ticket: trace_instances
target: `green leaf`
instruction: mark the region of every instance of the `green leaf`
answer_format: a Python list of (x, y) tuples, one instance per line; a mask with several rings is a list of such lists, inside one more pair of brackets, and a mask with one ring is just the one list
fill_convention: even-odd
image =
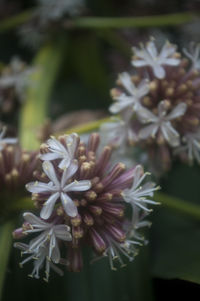
[[(153, 223), (151, 231), (151, 236), (150, 240), (151, 244), (151, 262), (152, 272), (155, 277), (168, 278), (178, 278), (199, 283), (200, 283), (200, 233), (199, 228), (200, 222), (197, 218), (198, 213), (193, 219), (191, 214), (187, 215), (183, 214), (184, 210), (179, 212), (173, 209), (168, 209), (161, 205), (160, 207), (155, 209), (152, 219)], [(192, 208), (199, 207), (200, 203), (199, 194), (200, 196), (200, 170), (199, 166), (190, 167), (178, 164), (163, 180), (161, 185), (165, 193), (187, 200), (191, 202)], [(162, 203), (162, 197), (158, 200)]]
[(14, 225), (13, 221), (9, 221), (4, 224), (0, 226), (0, 299), (1, 301), (4, 281), (6, 274), (6, 270), (9, 257), (10, 253), (10, 249), (12, 245), (12, 235), (11, 233), (13, 229)]

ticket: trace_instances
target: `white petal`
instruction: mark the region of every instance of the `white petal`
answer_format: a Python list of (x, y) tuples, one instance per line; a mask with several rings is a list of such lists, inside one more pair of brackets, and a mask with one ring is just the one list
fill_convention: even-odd
[(67, 214), (68, 215), (72, 217), (75, 217), (78, 213), (78, 212), (77, 208), (72, 200), (67, 194), (61, 193), (61, 198), (62, 204), (64, 208), (64, 209)]
[(148, 52), (151, 56), (152, 58), (156, 58), (158, 55), (158, 53), (154, 42), (152, 41), (151, 41), (147, 43), (147, 47), (146, 47)]
[(151, 111), (140, 105), (140, 106), (137, 107), (137, 111), (136, 112), (139, 118), (142, 123), (156, 122), (158, 121), (158, 117), (151, 112)]
[(156, 124), (153, 124), (149, 125), (143, 128), (139, 131), (139, 135), (138, 135), (140, 139), (147, 139), (149, 137), (155, 138), (155, 136), (158, 130), (159, 126)]
[(144, 60), (133, 60), (132, 63), (133, 66), (136, 67), (143, 67), (148, 65), (148, 63)]
[(167, 115), (167, 120), (171, 120), (179, 117), (185, 114), (187, 107), (188, 106), (184, 103), (179, 103), (171, 112), (171, 113)]
[(80, 181), (75, 181), (65, 186), (63, 190), (64, 192), (71, 191), (85, 191), (91, 188), (91, 182), (88, 180), (84, 180)]
[(71, 241), (72, 239), (70, 232), (69, 234), (70, 229), (71, 228), (66, 225), (55, 225), (54, 228), (54, 232), (56, 237), (62, 240), (67, 241)]
[(67, 157), (65, 158), (60, 162), (58, 166), (59, 166), (59, 168), (64, 170), (64, 169), (68, 168), (71, 162), (70, 157)]
[(56, 202), (60, 194), (59, 193), (59, 192), (52, 194), (44, 204), (41, 210), (40, 214), (41, 218), (46, 219), (48, 219), (51, 215), (54, 208)]
[(75, 174), (78, 169), (78, 165), (77, 161), (73, 161), (68, 168), (65, 169), (62, 176), (61, 181), (61, 187), (64, 187), (67, 181)]
[(60, 251), (57, 243), (56, 243), (54, 248), (53, 249), (51, 254), (51, 258), (54, 263), (59, 263), (60, 259)]
[(122, 83), (122, 84), (125, 88), (131, 95), (135, 95), (137, 89), (132, 81), (130, 75), (126, 72), (124, 72), (120, 74), (119, 77), (119, 78)]
[(165, 71), (163, 67), (159, 65), (155, 65), (153, 66), (152, 66), (154, 74), (157, 78), (162, 79), (165, 77)]
[(42, 182), (34, 181), (36, 182), (31, 182), (27, 184), (26, 183), (26, 188), (29, 192), (36, 193), (41, 193), (46, 192), (53, 191), (53, 189), (52, 185), (47, 184)]
[(76, 133), (72, 133), (71, 135), (66, 136), (66, 143), (69, 155), (71, 159), (74, 159), (74, 157), (79, 141), (79, 137)]
[(54, 167), (52, 163), (48, 161), (44, 161), (42, 165), (43, 169), (43, 170), (50, 180), (58, 187), (60, 186), (60, 184), (57, 178)]
[(49, 227), (50, 225), (51, 224), (47, 223), (40, 218), (29, 212), (25, 212), (23, 215), (24, 219), (34, 227), (39, 228), (44, 228), (44, 229)]
[(175, 58), (167, 58), (169, 59), (165, 59), (164, 64), (172, 66), (176, 66), (180, 64), (180, 60)]
[(161, 125), (161, 130), (164, 137), (168, 142), (171, 146), (175, 147), (179, 145), (180, 144), (180, 140), (178, 132), (172, 127), (170, 122), (166, 122)]
[(61, 158), (59, 157), (61, 156), (57, 153), (55, 153), (51, 152), (53, 153), (48, 153), (40, 155), (40, 159), (45, 161), (49, 161), (57, 159)]

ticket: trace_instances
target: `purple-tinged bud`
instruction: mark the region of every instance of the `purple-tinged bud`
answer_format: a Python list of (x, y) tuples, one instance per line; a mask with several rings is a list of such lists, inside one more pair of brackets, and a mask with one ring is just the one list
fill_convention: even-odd
[(83, 265), (83, 261), (80, 249), (78, 248), (70, 248), (68, 254), (68, 260), (69, 264), (68, 267), (69, 271), (74, 272), (80, 272), (82, 269)]
[(94, 224), (94, 220), (92, 216), (88, 213), (85, 212), (83, 215), (83, 219), (84, 223), (88, 226), (92, 226)]
[(90, 237), (92, 242), (92, 244), (95, 250), (99, 253), (103, 253), (106, 249), (106, 244), (105, 242), (98, 232), (93, 228), (91, 228), (89, 232)]
[(126, 236), (124, 232), (125, 231), (123, 231), (118, 227), (112, 224), (108, 226), (107, 224), (106, 228), (107, 230), (114, 239), (115, 239), (120, 243), (124, 242), (126, 238)]

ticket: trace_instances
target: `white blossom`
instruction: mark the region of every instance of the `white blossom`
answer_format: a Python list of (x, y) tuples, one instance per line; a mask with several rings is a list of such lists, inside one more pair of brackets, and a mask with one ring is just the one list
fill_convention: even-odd
[(135, 109), (135, 108), (140, 101), (141, 98), (146, 95), (149, 91), (149, 83), (147, 79), (140, 82), (140, 84), (136, 87), (134, 83), (132, 82), (131, 77), (127, 72), (123, 72), (125, 73), (120, 74), (119, 79), (122, 85), (130, 95), (128, 96), (124, 93), (113, 98), (117, 101), (115, 103), (110, 106), (110, 112), (114, 114), (122, 111), (126, 109)]
[(174, 147), (179, 145), (180, 141), (179, 137), (179, 133), (174, 129), (171, 123), (171, 120), (175, 119), (182, 116), (185, 112), (188, 106), (184, 103), (180, 103), (174, 107), (174, 108), (168, 115), (167, 112), (168, 106), (166, 105), (167, 101), (161, 101), (158, 106), (158, 115), (153, 114), (151, 111), (142, 106), (138, 109), (137, 114), (139, 118), (142, 123), (146, 123), (150, 124), (143, 128), (139, 131), (139, 138), (142, 139), (146, 139), (149, 137), (155, 138), (155, 137), (159, 130), (160, 130), (162, 134), (164, 139), (172, 146)]
[(176, 154), (181, 153), (187, 153), (187, 156), (190, 162), (193, 162), (195, 159), (200, 165), (200, 128), (197, 132), (193, 133), (187, 133), (182, 139), (182, 140), (184, 144), (176, 149), (175, 148), (175, 152)]
[(121, 147), (121, 149), (125, 149), (123, 148), (125, 147), (127, 142), (132, 143), (136, 141), (137, 141), (137, 136), (136, 134), (130, 126), (129, 121), (128, 123), (123, 120), (117, 119), (113, 119), (113, 121), (102, 124), (101, 128), (100, 129), (100, 133), (104, 144), (110, 144), (116, 147)]
[(141, 44), (141, 49), (137, 48), (138, 47), (133, 47), (133, 51), (136, 57), (136, 58), (133, 59), (132, 64), (135, 67), (139, 67), (150, 66), (153, 70), (154, 74), (157, 78), (161, 79), (165, 77), (165, 70), (163, 66), (167, 65), (170, 66), (175, 66), (179, 65), (180, 61), (179, 59), (173, 57), (176, 51), (176, 46), (173, 45), (168, 42), (165, 43), (159, 54), (156, 47), (154, 41), (150, 41), (149, 43), (148, 41), (146, 48), (142, 45)]
[(70, 135), (64, 135), (63, 137), (65, 141), (66, 147), (59, 141), (54, 137), (51, 137), (51, 139), (47, 140), (46, 144), (47, 144), (50, 153), (46, 153), (39, 156), (42, 160), (49, 161), (57, 159), (61, 159), (61, 161), (58, 166), (62, 169), (68, 168), (74, 158), (76, 149), (77, 149), (78, 144), (79, 140), (78, 134), (74, 133)]
[(52, 163), (44, 160), (43, 165), (43, 171), (51, 181), (49, 183), (37, 182), (31, 182), (26, 185), (27, 190), (33, 193), (50, 194), (47, 200), (43, 205), (42, 209), (40, 213), (41, 218), (48, 219), (51, 215), (56, 202), (60, 200), (65, 211), (70, 217), (74, 217), (78, 214), (77, 208), (73, 201), (67, 193), (73, 191), (85, 191), (91, 188), (91, 182), (88, 180), (74, 181), (68, 184), (67, 183), (70, 178), (77, 172), (78, 166), (76, 162), (72, 163), (69, 167), (64, 170), (60, 182), (58, 179), (54, 168)]
[(4, 138), (6, 131), (6, 127), (3, 127), (3, 128), (0, 134), (0, 151), (2, 150), (5, 144), (16, 144), (18, 140), (16, 139), (18, 138)]
[(200, 44), (196, 44), (196, 46), (193, 42), (192, 44), (191, 42), (189, 50), (185, 49), (183, 49), (183, 51), (187, 57), (191, 60), (192, 64), (192, 68), (199, 70), (200, 70)]
[(30, 80), (30, 75), (33, 73), (34, 69), (29, 67), (29, 68), (25, 66), (25, 65), (18, 57), (14, 57), (11, 61), (8, 68), (3, 71), (0, 78), (0, 88), (14, 88), (17, 96), (21, 99), (24, 97), (25, 89), (28, 85)]
[(29, 256), (21, 262), (20, 261), (20, 266), (23, 267), (23, 265), (31, 260), (34, 260), (34, 267), (31, 274), (29, 274), (30, 277), (38, 279), (40, 278), (40, 271), (45, 264), (45, 277), (43, 278), (47, 283), (49, 278), (50, 272), (50, 268), (51, 268), (61, 276), (63, 276), (63, 272), (53, 263), (54, 258), (52, 258), (52, 261), (49, 260), (48, 255), (49, 251), (49, 247), (47, 243), (46, 245), (40, 247), (36, 252), (36, 250), (30, 251), (29, 249), (29, 245), (27, 244), (17, 242), (13, 246), (21, 250), (21, 254), (24, 255), (30, 254), (30, 256)]
[(28, 243), (30, 244), (19, 243), (15, 243), (15, 247), (16, 247), (22, 250), (22, 255), (27, 254), (32, 254), (20, 263), (21, 266), (30, 260), (34, 259), (34, 268), (30, 276), (38, 279), (40, 270), (46, 262), (46, 269), (45, 271), (46, 277), (44, 278), (47, 282), (49, 277), (50, 268), (52, 268), (62, 276), (62, 271), (54, 265), (60, 262), (60, 252), (58, 244), (58, 240), (71, 241), (72, 239), (70, 232), (70, 227), (64, 224), (59, 224), (49, 223), (44, 221), (33, 214), (28, 212), (23, 214), (25, 220), (29, 226), (27, 230), (23, 230), (25, 234), (41, 232), (41, 234), (37, 236)]
[(133, 183), (131, 188), (123, 190), (122, 194), (121, 194), (125, 202), (130, 203), (134, 211), (136, 207), (138, 207), (143, 210), (147, 212), (153, 211), (146, 206), (149, 204), (154, 204), (154, 205), (158, 204), (158, 203), (149, 199), (149, 197), (153, 197), (154, 191), (159, 189), (159, 187), (155, 187), (155, 184), (152, 182), (148, 182), (146, 183), (142, 186), (141, 184), (144, 179), (149, 173), (143, 173), (143, 167), (139, 165), (135, 167), (133, 178)]
[(43, 22), (52, 21), (56, 21), (63, 17), (66, 13), (72, 16), (79, 14), (81, 9), (83, 6), (83, 0), (38, 0), (40, 7), (38, 8), (38, 12), (40, 16), (41, 20), (43, 17)]
[(40, 235), (30, 241), (29, 246), (29, 250), (30, 252), (34, 251), (37, 252), (42, 245), (43, 247), (47, 241), (49, 244), (49, 251), (48, 256), (50, 260), (53, 256), (53, 262), (58, 263), (60, 259), (60, 253), (58, 245), (57, 240), (58, 239), (65, 241), (69, 241), (73, 239), (72, 238), (70, 232), (70, 227), (64, 224), (57, 224), (45, 222), (45, 221), (31, 213), (27, 212), (23, 214), (23, 216), (26, 222), (30, 225), (31, 229), (26, 230), (23, 232), (27, 234), (30, 233), (42, 232)]

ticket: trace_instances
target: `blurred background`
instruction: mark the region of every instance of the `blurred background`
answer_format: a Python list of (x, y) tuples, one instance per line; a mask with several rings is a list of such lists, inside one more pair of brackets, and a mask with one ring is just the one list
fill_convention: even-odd
[[(15, 137), (24, 125), (20, 120), (27, 97), (36, 97), (35, 105), (38, 110), (38, 117), (34, 110), (36, 121), (42, 110), (46, 111), (42, 121), (38, 118), (37, 136), (40, 141), (44, 141), (50, 134), (73, 128), (86, 123), (99, 120), (109, 115), (108, 108), (111, 103), (110, 90), (115, 84), (119, 72), (131, 70), (131, 46), (148, 41), (152, 35), (159, 47), (167, 40), (178, 45), (180, 49), (187, 47), (190, 41), (200, 42), (200, 1), (196, 0), (128, 0), (121, 1), (115, 0), (41, 0), (35, 1), (21, 0), (0, 0), (0, 71), (1, 79), (7, 74), (11, 77), (2, 83), (0, 89), (0, 125), (7, 125), (8, 133)], [(200, 246), (196, 247), (200, 238), (199, 221), (191, 222), (184, 218), (169, 211), (167, 217), (161, 208), (159, 217), (152, 215), (153, 227), (149, 234), (150, 246), (144, 248), (136, 260), (125, 268), (116, 272), (110, 272), (107, 264), (102, 261), (85, 267), (80, 274), (65, 273), (63, 279), (53, 274), (49, 284), (27, 277), (29, 267), (20, 269), (18, 265), (20, 255), (15, 250), (11, 251), (5, 275), (2, 301), (18, 299), (22, 300), (66, 300), (114, 300), (127, 301), (188, 299), (193, 294), (200, 294), (200, 257)], [(162, 180), (165, 191), (189, 201), (192, 191), (192, 200), (198, 204), (200, 193), (199, 183), (200, 175), (199, 167), (190, 168), (177, 163), (176, 168)], [(35, 88), (29, 77), (39, 66), (36, 62), (44, 64), (46, 70), (39, 79)], [(192, 270), (189, 275), (181, 269), (183, 265), (195, 270), (194, 276)], [(199, 260), (199, 266), (192, 259), (193, 253)], [(9, 88), (9, 80), (15, 82), (15, 88)], [(42, 102), (43, 98), (48, 99), (48, 105), (43, 106)], [(168, 228), (161, 229), (164, 220)], [(174, 228), (179, 238), (173, 236)], [(189, 237), (195, 230), (195, 237)], [(24, 91), (24, 82), (28, 91)], [(174, 184), (179, 178), (179, 185)], [(30, 91), (37, 90), (35, 94)], [(194, 239), (196, 245), (192, 245)]]

